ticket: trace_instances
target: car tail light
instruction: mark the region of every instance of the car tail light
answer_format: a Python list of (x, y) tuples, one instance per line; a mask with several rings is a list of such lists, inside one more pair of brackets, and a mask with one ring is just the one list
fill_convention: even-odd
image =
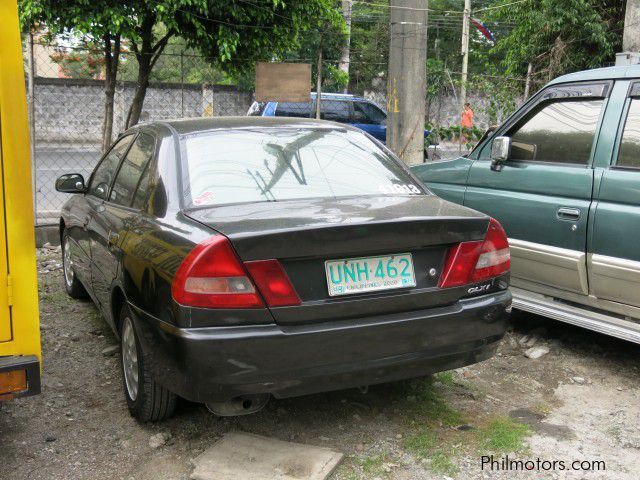
[(285, 271), (277, 260), (261, 260), (242, 263), (238, 258), (228, 239), (222, 235), (217, 235), (198, 244), (185, 258), (177, 271), (172, 284), (172, 295), (177, 303), (188, 306), (210, 308), (261, 308), (266, 306), (273, 307), (299, 305), (300, 300)]
[(502, 227), (495, 219), (491, 218), (484, 241), (463, 242), (453, 247), (448, 251), (444, 269), (439, 282), (439, 288), (446, 288), (464, 285), (481, 281), (495, 277), (510, 269), (510, 255), (507, 237)]
[(262, 299), (249, 275), (235, 253), (228, 239), (222, 235), (217, 235), (198, 244), (185, 258), (177, 270), (172, 285), (172, 296), (178, 304), (196, 307), (217, 308), (256, 308), (265, 307)]
[(285, 271), (277, 260), (260, 260), (245, 262), (245, 265), (268, 306), (272, 307), (298, 305), (300, 304), (300, 300)]

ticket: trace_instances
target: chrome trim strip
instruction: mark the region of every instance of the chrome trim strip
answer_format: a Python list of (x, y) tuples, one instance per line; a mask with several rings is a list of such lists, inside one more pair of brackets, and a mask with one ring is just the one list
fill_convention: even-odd
[(601, 333), (635, 343), (640, 344), (640, 323), (622, 319), (555, 301), (551, 297), (535, 294), (516, 288), (511, 288), (514, 308), (530, 312)]

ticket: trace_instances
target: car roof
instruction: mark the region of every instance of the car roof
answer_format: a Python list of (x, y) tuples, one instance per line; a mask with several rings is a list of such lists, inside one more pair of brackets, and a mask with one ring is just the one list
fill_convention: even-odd
[(219, 129), (260, 128), (300, 127), (318, 129), (326, 128), (357, 131), (360, 131), (353, 127), (340, 123), (309, 118), (279, 117), (242, 116), (228, 117), (210, 117), (206, 118), (200, 117), (193, 118), (171, 119), (155, 121), (140, 124), (135, 127), (144, 128), (167, 127), (171, 130), (179, 135)]
[[(321, 92), (321, 99), (343, 100), (348, 101), (357, 101), (372, 102), (364, 97), (357, 96), (352, 94), (339, 93), (335, 93)], [(311, 92), (310, 97), (311, 101), (317, 97), (317, 92)], [(268, 102), (269, 103), (299, 103), (297, 102), (291, 102), (283, 101), (282, 102), (272, 101)], [(306, 103), (305, 101), (301, 103)]]
[(609, 80), (631, 78), (636, 78), (640, 77), (640, 65), (632, 65), (628, 66), (618, 66), (601, 68), (581, 71), (568, 74), (559, 77), (546, 84), (551, 85), (563, 83), (596, 80)]

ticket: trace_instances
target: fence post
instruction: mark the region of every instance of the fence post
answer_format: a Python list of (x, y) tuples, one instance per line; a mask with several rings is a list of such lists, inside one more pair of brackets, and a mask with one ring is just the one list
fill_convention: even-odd
[(321, 119), (321, 83), (322, 61), (322, 49), (318, 49), (317, 69), (317, 73), (316, 96), (316, 119)]
[(181, 117), (185, 117), (184, 106), (184, 71), (183, 54), (183, 50), (181, 50), (180, 53), (180, 62), (181, 84)]
[(37, 192), (37, 185), (36, 181), (37, 175), (36, 149), (35, 128), (34, 86), (35, 72), (33, 33), (30, 30), (27, 40), (28, 44), (27, 86), (28, 106), (29, 136), (30, 136), (30, 152), (32, 168), (33, 198), (35, 224), (37, 227), (38, 221)]

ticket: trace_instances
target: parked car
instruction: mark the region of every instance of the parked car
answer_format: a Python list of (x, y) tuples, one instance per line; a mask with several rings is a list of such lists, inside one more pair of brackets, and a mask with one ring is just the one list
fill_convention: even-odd
[(552, 81), (527, 102), (465, 157), (416, 167), (413, 172), (441, 197), (483, 212), (499, 220), (507, 232), (511, 248), (514, 307), (631, 341), (640, 343), (640, 250), (636, 244), (640, 231), (640, 66), (606, 68), (569, 74)]
[[(322, 119), (333, 121), (354, 126), (366, 132), (382, 142), (386, 143), (386, 126), (387, 112), (375, 103), (364, 98), (348, 94), (322, 93), (320, 105)], [(254, 102), (247, 113), (248, 116), (269, 116), (286, 117), (315, 118), (317, 93), (311, 93), (310, 102)], [(430, 143), (428, 138), (431, 133), (428, 129), (424, 131), (425, 142)]]
[(505, 330), (505, 311), (512, 301), (508, 288), (509, 249), (500, 224), (481, 213), (444, 201), (426, 190), (395, 156), (357, 129), (317, 120), (239, 117), (158, 122), (137, 126), (124, 133), (104, 156), (86, 183), (80, 174), (65, 174), (56, 181), (57, 190), (74, 194), (64, 205), (60, 222), (65, 288), (72, 297), (90, 296), (120, 339), (125, 396), (131, 413), (141, 420), (157, 420), (171, 415), (177, 395), (206, 405), (216, 414), (231, 415), (258, 411), (272, 395), (279, 398), (408, 378), (477, 362), (492, 355)]

